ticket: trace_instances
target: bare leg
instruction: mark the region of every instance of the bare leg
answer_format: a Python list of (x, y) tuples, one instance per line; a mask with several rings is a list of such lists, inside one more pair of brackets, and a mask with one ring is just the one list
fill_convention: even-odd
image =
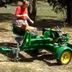
[(37, 30), (37, 28), (35, 27), (30, 26), (26, 26), (26, 30)]

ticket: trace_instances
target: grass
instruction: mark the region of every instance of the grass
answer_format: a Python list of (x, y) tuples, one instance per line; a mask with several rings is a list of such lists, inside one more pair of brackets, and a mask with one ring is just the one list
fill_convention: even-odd
[(39, 1), (37, 3), (37, 14), (38, 18), (36, 19), (49, 19), (62, 20), (65, 16), (66, 18), (65, 13), (63, 15), (63, 12), (55, 13), (55, 11), (54, 11), (52, 6), (50, 6), (47, 2), (43, 2)]

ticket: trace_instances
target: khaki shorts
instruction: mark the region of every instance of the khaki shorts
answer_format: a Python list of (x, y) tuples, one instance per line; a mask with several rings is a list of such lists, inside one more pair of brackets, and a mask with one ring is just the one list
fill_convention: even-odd
[(27, 20), (16, 20), (15, 19), (14, 24), (16, 24), (17, 27), (22, 27), (24, 25), (28, 25), (28, 24)]

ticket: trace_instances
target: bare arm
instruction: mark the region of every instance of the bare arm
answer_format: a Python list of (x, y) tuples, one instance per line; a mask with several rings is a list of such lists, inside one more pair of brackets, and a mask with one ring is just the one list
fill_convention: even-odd
[(34, 23), (33, 19), (32, 21), (30, 17), (26, 14), (26, 15), (28, 19), (31, 23)]
[(16, 17), (22, 17), (24, 15), (16, 15)]

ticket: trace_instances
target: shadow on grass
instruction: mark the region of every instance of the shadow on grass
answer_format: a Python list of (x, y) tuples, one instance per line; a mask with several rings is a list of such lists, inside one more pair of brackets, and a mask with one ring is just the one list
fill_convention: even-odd
[(8, 21), (8, 22), (12, 20), (14, 16), (13, 14), (9, 13), (0, 13), (0, 22), (3, 22)]
[[(44, 28), (58, 26), (56, 25), (61, 26), (62, 26), (64, 22), (60, 20), (48, 19), (42, 19), (38, 20), (34, 23), (36, 24), (31, 24), (29, 25), (35, 26), (39, 28)], [(13, 20), (14, 16), (13, 14), (9, 13), (0, 13), (0, 22), (10, 21)]]
[(58, 26), (61, 28), (63, 25), (64, 27), (64, 21), (51, 19), (41, 19), (43, 20), (39, 20), (35, 22), (34, 26), (40, 29), (41, 28), (50, 28), (48, 27), (52, 28)]

